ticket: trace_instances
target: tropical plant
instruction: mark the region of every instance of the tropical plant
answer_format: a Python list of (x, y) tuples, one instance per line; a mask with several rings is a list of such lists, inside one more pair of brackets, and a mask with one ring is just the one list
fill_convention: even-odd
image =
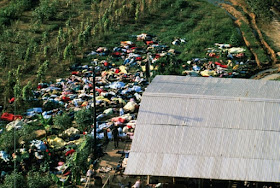
[(27, 176), (27, 184), (29, 188), (46, 188), (51, 187), (49, 186), (53, 183), (51, 178), (48, 174), (46, 175), (42, 175), (41, 173), (37, 172), (29, 172)]
[(57, 11), (58, 5), (56, 1), (52, 1), (51, 3), (47, 0), (42, 0), (37, 8), (33, 11), (33, 15), (36, 20), (42, 22), (44, 22), (46, 20), (51, 20), (55, 18)]
[(75, 113), (75, 114), (74, 118), (76, 122), (78, 125), (79, 130), (82, 131), (88, 130), (92, 123), (92, 113), (90, 109), (83, 109), (79, 111)]
[(72, 123), (71, 118), (67, 113), (62, 113), (64, 114), (55, 116), (54, 121), (54, 125), (55, 125), (61, 129), (63, 130), (68, 128), (71, 127)]
[(7, 175), (6, 176), (4, 182), (3, 186), (2, 184), (1, 187), (2, 188), (27, 188), (26, 183), (26, 182), (23, 175), (21, 173), (17, 172), (12, 172), (11, 174)]
[(23, 100), (28, 101), (32, 99), (33, 98), (32, 85), (30, 80), (27, 84), (27, 85), (24, 86), (22, 90), (22, 96)]

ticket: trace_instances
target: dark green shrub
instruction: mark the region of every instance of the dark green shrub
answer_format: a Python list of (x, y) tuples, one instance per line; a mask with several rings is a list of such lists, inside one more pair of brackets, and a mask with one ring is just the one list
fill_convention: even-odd
[(234, 46), (240, 46), (242, 42), (242, 39), (240, 35), (235, 31), (233, 31), (231, 36), (230, 39), (230, 43)]
[(93, 122), (92, 119), (92, 111), (88, 109), (83, 109), (75, 113), (75, 117), (74, 117), (80, 131), (84, 131), (89, 129)]
[(12, 131), (11, 129), (11, 131), (4, 131), (0, 136), (0, 150), (3, 150), (9, 153), (11, 153), (13, 151), (14, 147), (14, 136), (15, 136), (16, 144), (16, 148), (20, 147), (19, 146), (18, 140), (20, 136), (19, 131), (15, 131), (15, 135), (13, 129)]
[(12, 172), (10, 175), (6, 175), (4, 182), (4, 184), (0, 186), (2, 188), (27, 188), (26, 183), (26, 182), (23, 175), (20, 173), (16, 172)]
[(182, 9), (187, 7), (188, 6), (188, 2), (185, 0), (178, 0), (176, 1), (175, 2), (175, 8), (178, 9)]
[(55, 18), (57, 11), (58, 6), (56, 2), (50, 2), (46, 0), (42, 0), (44, 1), (41, 1), (39, 6), (33, 11), (33, 15), (35, 18), (37, 20), (42, 22), (46, 20), (53, 20)]
[(70, 116), (66, 113), (61, 114), (63, 115), (59, 115), (55, 116), (54, 121), (54, 125), (55, 125), (61, 129), (63, 130), (64, 129), (70, 128), (72, 126), (72, 122)]
[(50, 176), (46, 175), (43, 175), (38, 172), (29, 172), (27, 176), (27, 184), (29, 188), (46, 188), (51, 187), (49, 186), (53, 183)]

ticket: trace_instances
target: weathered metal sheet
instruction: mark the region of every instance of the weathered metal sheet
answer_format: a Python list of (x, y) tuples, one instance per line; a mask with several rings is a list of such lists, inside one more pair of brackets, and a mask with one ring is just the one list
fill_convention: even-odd
[(200, 178), (215, 179), (280, 182), (280, 90), (280, 82), (270, 81), (261, 81), (238, 79), (196, 78), (169, 76), (157, 76), (143, 96), (138, 116), (137, 126), (132, 144), (130, 155), (125, 173), (130, 174)]

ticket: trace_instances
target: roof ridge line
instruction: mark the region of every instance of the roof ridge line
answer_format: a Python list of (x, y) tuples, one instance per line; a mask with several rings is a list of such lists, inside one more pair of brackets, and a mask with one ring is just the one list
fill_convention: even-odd
[(280, 99), (274, 99), (268, 98), (270, 99), (264, 98), (257, 98), (241, 97), (223, 96), (204, 95), (192, 94), (187, 94), (169, 93), (155, 93), (147, 92), (148, 91), (144, 92), (143, 97), (168, 97), (172, 96), (174, 98), (182, 98), (186, 97), (192, 99), (204, 99), (221, 100), (225, 100), (230, 101), (228, 100), (236, 101), (240, 101), (257, 102), (267, 102), (276, 103), (280, 103)]

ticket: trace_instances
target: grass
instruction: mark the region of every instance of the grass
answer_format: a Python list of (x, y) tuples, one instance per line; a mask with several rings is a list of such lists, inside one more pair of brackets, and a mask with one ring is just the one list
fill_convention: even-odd
[(247, 39), (250, 44), (250, 46), (255, 53), (258, 54), (258, 59), (259, 57), (260, 62), (270, 62), (270, 59), (267, 54), (261, 46), (261, 45), (257, 39), (258, 38), (254, 36), (254, 32), (253, 31), (248, 24), (247, 24), (242, 21), (241, 20), (241, 24), (240, 28), (242, 32), (243, 30), (246, 39)]
[[(134, 3), (128, 3), (123, 0), (113, 0), (115, 1), (104, 0), (99, 3), (95, 1), (90, 5), (85, 5), (79, 1), (70, 1), (68, 8), (64, 0), (54, 0), (53, 6), (57, 10), (56, 14), (51, 16), (51, 19), (40, 22), (35, 17), (34, 11), (38, 9), (39, 4), (26, 11), (21, 13), (23, 16), (11, 21), (11, 25), (7, 25), (0, 32), (0, 50), (5, 53), (7, 60), (7, 66), (1, 66), (0, 71), (5, 72), (16, 69), (19, 65), (23, 65), (22, 72), (22, 85), (27, 84), (26, 80), (30, 80), (36, 85), (36, 76), (39, 65), (46, 60), (50, 60), (50, 65), (45, 78), (54, 78), (66, 75), (68, 66), (80, 60), (75, 61), (63, 60), (63, 52), (66, 46), (71, 42), (74, 46), (73, 55), (77, 57), (100, 46), (105, 46), (111, 49), (116, 46), (123, 40), (132, 40), (130, 36), (142, 33), (148, 33), (157, 35), (159, 40), (164, 44), (170, 45), (175, 37), (186, 38), (187, 43), (180, 46), (172, 46), (172, 48), (182, 52), (179, 58), (184, 62), (195, 57), (204, 57), (206, 48), (216, 43), (228, 43), (232, 32), (237, 32), (233, 22), (223, 10), (203, 1), (183, 0), (166, 0), (160, 1), (156, 0), (150, 1), (146, 0), (144, 5), (141, 0), (135, 0), (136, 4), (140, 4), (140, 10), (139, 19), (135, 22), (135, 8)], [(82, 46), (78, 47), (78, 35), (85, 30), (86, 26), (92, 26), (91, 34), (86, 42)], [(3, 87), (4, 87), (6, 74), (2, 74), (0, 78)], [(24, 61), (28, 46), (30, 50), (28, 61)], [(43, 31), (47, 31), (47, 42), (43, 42)], [(62, 28), (63, 32), (58, 44), (59, 28)], [(44, 55), (44, 49), (45, 45), (49, 47), (47, 56)], [(138, 43), (139, 46), (144, 45), (144, 43)], [(106, 21), (108, 28), (104, 27)], [(83, 28), (80, 26), (83, 21)]]

